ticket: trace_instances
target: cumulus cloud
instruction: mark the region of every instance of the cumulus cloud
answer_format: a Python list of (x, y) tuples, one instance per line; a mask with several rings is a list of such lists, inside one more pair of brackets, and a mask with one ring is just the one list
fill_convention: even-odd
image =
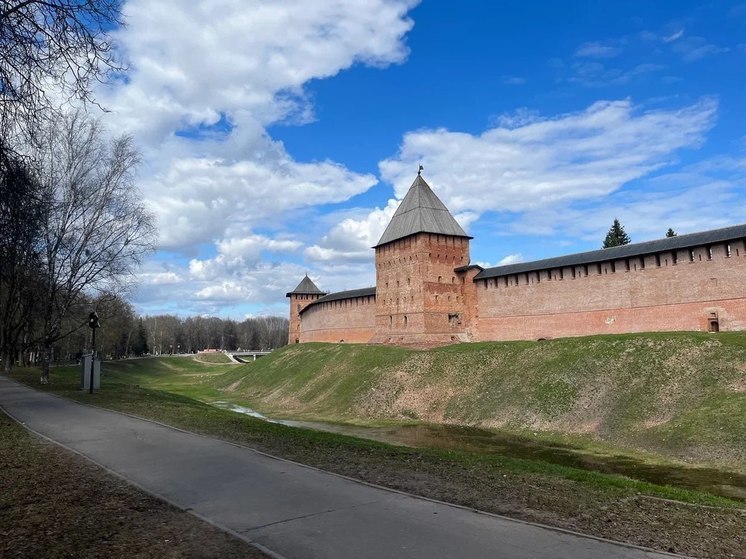
[(192, 279), (199, 280), (219, 280), (228, 276), (239, 277), (246, 273), (251, 271), (260, 263), (263, 252), (292, 252), (302, 247), (302, 242), (291, 240), (279, 240), (271, 239), (261, 235), (249, 235), (240, 237), (222, 240), (216, 243), (217, 255), (209, 259), (192, 259), (189, 263), (189, 272)]
[(382, 177), (394, 185), (397, 197), (402, 198), (411, 180), (412, 171), (420, 161), (424, 164), (426, 178), (453, 213), (468, 212), (478, 216), (487, 211), (505, 211), (520, 212), (577, 200), (598, 198), (612, 193), (628, 182), (641, 177), (674, 161), (677, 150), (697, 147), (713, 124), (717, 109), (717, 101), (708, 98), (677, 110), (639, 110), (630, 100), (597, 102), (583, 111), (535, 121), (513, 127), (497, 126), (477, 135), (443, 129), (426, 129), (406, 134), (398, 154), (380, 163)]
[(321, 203), (340, 202), (375, 185), (378, 179), (371, 175), (360, 175), (331, 162), (315, 163), (297, 163), (286, 157), (275, 165), (249, 160), (237, 161), (203, 158), (173, 159), (169, 169), (145, 181), (154, 210), (160, 218), (161, 230), (160, 247), (176, 248), (186, 247), (220, 238), (226, 235), (233, 236), (245, 233), (255, 226), (272, 220), (287, 210)]
[(307, 163), (295, 161), (266, 131), (268, 125), (282, 121), (303, 122), (313, 119), (313, 110), (302, 88), (310, 80), (330, 77), (357, 63), (380, 66), (403, 61), (408, 52), (403, 39), (414, 23), (406, 16), (415, 0), (317, 0), (291, 0), (279, 3), (238, 0), (216, 0), (199, 2), (128, 0), (123, 9), (128, 26), (116, 32), (124, 56), (131, 68), (126, 78), (100, 93), (101, 102), (112, 111), (106, 117), (115, 129), (131, 131), (145, 153), (142, 186), (159, 220), (162, 247), (181, 249), (242, 233), (286, 210), (312, 204), (340, 202), (375, 185), (375, 176), (355, 173), (332, 161)]
[(320, 244), (309, 247), (305, 250), (305, 255), (308, 260), (319, 262), (371, 262), (373, 258), (373, 253), (371, 249), (379, 240), (398, 207), (400, 200), (390, 199), (384, 208), (375, 208), (361, 219), (351, 218), (346, 218), (332, 228), (321, 240)]
[[(136, 302), (143, 304), (167, 297), (204, 312), (241, 301), (266, 302), (285, 292), (287, 278), (302, 275), (303, 269), (293, 263), (263, 263), (262, 253), (301, 251), (299, 241), (273, 239), (252, 233), (260, 227), (276, 228), (285, 216), (311, 205), (342, 202), (376, 184), (375, 175), (357, 173), (334, 161), (297, 162), (266, 130), (275, 123), (300, 124), (314, 120), (313, 107), (303, 88), (311, 80), (328, 78), (358, 63), (378, 67), (403, 62), (409, 52), (403, 39), (414, 23), (406, 14), (418, 0), (291, 0), (269, 3), (256, 0), (206, 0), (202, 2), (127, 0), (122, 8), (128, 25), (115, 33), (122, 55), (131, 69), (124, 78), (98, 92), (97, 96), (110, 111), (104, 117), (113, 130), (131, 132), (145, 156), (140, 181), (147, 202), (158, 218), (161, 248), (184, 254), (214, 250), (214, 257), (193, 259), (187, 264), (154, 263), (142, 275)], [(281, 287), (275, 276), (283, 272)]]
[[(380, 163), (382, 177), (394, 184), (396, 199), (389, 200), (386, 208), (375, 208), (363, 217), (347, 217), (331, 228), (318, 244), (306, 248), (304, 255), (310, 262), (330, 264), (334, 262), (370, 264), (374, 254), (369, 248), (376, 244), (412, 182), (412, 170), (423, 161), (425, 178), (466, 230), (486, 212), (523, 212), (526, 217), (511, 225), (521, 230), (530, 228), (535, 235), (565, 221), (547, 217), (563, 211), (573, 202), (600, 200), (627, 183), (671, 163), (678, 149), (697, 146), (713, 122), (717, 107), (715, 100), (704, 99), (698, 103), (673, 111), (639, 111), (629, 100), (597, 103), (583, 111), (548, 119), (526, 109), (496, 119), (496, 125), (479, 136), (440, 129), (407, 133), (398, 156)], [(522, 254), (510, 254), (500, 264), (519, 262)], [(572, 211), (567, 214), (579, 220), (579, 212)]]
[(225, 315), (226, 311), (233, 316), (232, 309), (248, 306), (270, 309), (285, 315), (286, 309), (283, 304), (285, 293), (294, 286), (288, 287), (288, 281), (298, 281), (306, 271), (302, 266), (289, 262), (260, 261), (252, 267), (238, 267), (222, 271), (220, 262), (208, 259), (203, 261), (192, 261), (189, 266), (174, 272), (165, 272), (163, 268), (173, 268), (173, 264), (156, 261), (150, 262), (143, 271), (141, 281), (135, 294), (135, 301), (153, 313), (202, 314), (216, 314)]

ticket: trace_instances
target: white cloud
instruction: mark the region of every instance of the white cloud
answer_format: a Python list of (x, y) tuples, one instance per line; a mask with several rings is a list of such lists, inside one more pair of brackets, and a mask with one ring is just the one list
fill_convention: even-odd
[(515, 254), (511, 254), (506, 256), (500, 260), (497, 264), (498, 266), (514, 264), (524, 262), (524, 258), (522, 254), (519, 253)]
[(403, 61), (409, 51), (402, 40), (413, 24), (406, 14), (417, 0), (292, 0), (268, 3), (255, 0), (215, 0), (198, 2), (129, 0), (123, 8), (128, 26), (116, 32), (123, 53), (131, 68), (126, 80), (112, 85), (98, 95), (104, 105), (112, 111), (105, 118), (115, 129), (133, 132), (145, 155), (141, 184), (147, 199), (158, 216), (162, 247), (179, 249), (243, 234), (288, 210), (314, 204), (341, 202), (377, 183), (373, 175), (355, 173), (332, 161), (306, 163), (295, 161), (280, 143), (268, 136), (266, 126), (280, 121), (305, 122), (313, 118), (313, 110), (302, 89), (309, 80), (330, 77), (355, 64), (382, 66)]
[(640, 34), (640, 38), (646, 41), (667, 45), (673, 53), (677, 55), (685, 62), (694, 62), (712, 55), (728, 52), (729, 48), (716, 45), (704, 37), (685, 34), (685, 29), (682, 27), (676, 27), (669, 25), (660, 33), (645, 31)]
[(690, 36), (675, 41), (672, 45), (674, 52), (680, 55), (685, 62), (695, 62), (712, 55), (728, 52), (728, 48), (719, 46), (708, 41), (704, 37)]
[(494, 267), (520, 263), (525, 261), (525, 259), (521, 253), (507, 255), (495, 263), (491, 263), (486, 261), (479, 260), (471, 263), (477, 265), (485, 269)]
[(178, 248), (218, 239), (225, 235), (236, 236), (243, 234), (256, 225), (272, 220), (287, 210), (321, 203), (340, 202), (373, 186), (377, 181), (374, 176), (357, 174), (331, 162), (315, 163), (298, 163), (285, 156), (276, 166), (262, 162), (245, 160), (236, 162), (204, 158), (175, 159), (165, 174), (159, 174), (146, 181), (146, 189), (151, 192), (150, 199), (161, 223), (161, 246)]
[(397, 208), (401, 200), (388, 200), (387, 206), (383, 208), (375, 208), (366, 216), (360, 219), (352, 218), (346, 218), (332, 228), (322, 239), (319, 245), (314, 245), (306, 249), (305, 255), (310, 261), (323, 262), (362, 262), (371, 263), (374, 255), (372, 248), (379, 240)]
[(177, 285), (183, 281), (183, 277), (179, 274), (173, 271), (152, 271), (148, 272), (141, 272), (138, 276), (139, 281), (148, 285)]
[(144, 153), (140, 182), (146, 201), (159, 219), (160, 247), (191, 254), (214, 247), (214, 257), (192, 259), (187, 265), (152, 261), (143, 272), (136, 302), (155, 306), (163, 301), (178, 301), (180, 311), (210, 313), (244, 302), (259, 304), (282, 300), (288, 283), (306, 271), (296, 264), (263, 262), (264, 252), (300, 252), (303, 244), (293, 239), (272, 239), (252, 232), (258, 228), (282, 229), (282, 219), (312, 205), (342, 202), (376, 184), (376, 176), (354, 172), (333, 161), (298, 162), (266, 130), (273, 123), (300, 124), (314, 119), (313, 107), (303, 89), (310, 80), (328, 78), (358, 63), (378, 67), (403, 62), (409, 52), (403, 39), (414, 23), (406, 14), (419, 0), (289, 0), (277, 3), (254, 0), (205, 0), (200, 2), (127, 0), (122, 8), (128, 25), (115, 33), (130, 70), (124, 79), (96, 93), (110, 112), (103, 116), (112, 129), (132, 133)]
[(225, 269), (225, 264), (212, 260), (192, 261), (188, 270), (182, 270), (164, 282), (155, 270), (164, 264), (155, 262), (148, 265), (149, 270), (143, 273), (133, 300), (140, 309), (159, 309), (154, 312), (174, 312), (180, 314), (224, 314), (225, 310), (248, 305), (278, 309), (285, 313), (283, 302), (287, 291), (296, 285), (306, 271), (303, 267), (289, 262), (276, 263), (261, 261), (251, 267)]
[(663, 42), (668, 43), (674, 42), (675, 41), (681, 38), (684, 34), (684, 30), (683, 28), (669, 35), (662, 38)]
[(229, 276), (234, 277), (241, 277), (245, 274), (250, 272), (260, 264), (263, 252), (293, 252), (299, 249), (302, 245), (299, 241), (271, 239), (261, 235), (249, 235), (241, 237), (222, 240), (216, 243), (218, 253), (215, 257), (208, 259), (192, 259), (189, 263), (189, 272), (192, 279), (199, 280), (214, 280), (218, 281)]
[(579, 47), (575, 52), (575, 57), (594, 58), (612, 58), (621, 54), (622, 50), (619, 46), (600, 42), (586, 42)]
[(677, 110), (639, 111), (630, 100), (597, 102), (584, 111), (512, 127), (497, 126), (477, 135), (443, 129), (421, 130), (405, 134), (398, 156), (380, 162), (381, 177), (394, 185), (397, 197), (403, 196), (412, 179), (412, 171), (420, 161), (424, 164), (426, 178), (453, 213), (468, 211), (478, 216), (487, 211), (524, 211), (577, 200), (595, 199), (612, 193), (628, 182), (641, 177), (672, 162), (678, 149), (698, 147), (713, 123), (718, 105), (713, 99), (704, 99), (697, 103)]
[[(508, 224), (502, 223), (505, 233), (520, 236), (545, 236), (560, 245), (567, 240), (591, 243), (590, 249), (599, 247), (614, 218), (619, 219), (634, 242), (662, 238), (669, 226), (681, 234), (702, 231), (746, 222), (746, 211), (740, 201), (746, 188), (746, 170), (743, 159), (715, 158), (646, 179), (644, 188), (624, 189), (608, 197), (582, 204), (563, 204), (531, 210), (520, 214)], [(707, 206), (707, 211), (703, 211), (703, 203)]]
[(287, 283), (297, 277), (302, 277), (302, 268), (296, 264), (264, 262), (265, 253), (290, 253), (298, 251), (303, 244), (293, 239), (274, 239), (261, 235), (252, 234), (237, 238), (224, 239), (216, 244), (217, 254), (210, 258), (190, 260), (186, 266), (171, 262), (150, 262), (139, 276), (140, 284), (135, 297), (135, 303), (151, 305), (166, 301), (177, 302), (179, 312), (219, 312), (222, 307), (243, 304), (275, 303), (282, 298), (287, 290)]

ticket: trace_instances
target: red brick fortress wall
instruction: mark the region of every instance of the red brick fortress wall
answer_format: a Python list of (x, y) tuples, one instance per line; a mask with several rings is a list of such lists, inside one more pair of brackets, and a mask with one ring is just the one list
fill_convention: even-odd
[(549, 269), (479, 280), (475, 282), (476, 302), (471, 330), (476, 340), (533, 339), (613, 333), (686, 330), (692, 331), (723, 330), (746, 330), (746, 245), (740, 240), (731, 242), (597, 263), (554, 269)]
[(364, 296), (318, 303), (314, 304), (302, 313), (300, 324), (300, 342), (361, 343), (368, 343), (374, 335), (375, 319), (375, 296)]

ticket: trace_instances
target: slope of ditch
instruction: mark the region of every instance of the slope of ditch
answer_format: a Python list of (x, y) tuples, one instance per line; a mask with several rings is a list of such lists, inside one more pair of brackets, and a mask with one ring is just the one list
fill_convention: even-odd
[(274, 416), (368, 423), (415, 420), (430, 423), (462, 425), (522, 433), (541, 432), (572, 436), (642, 452), (650, 452), (670, 458), (742, 471), (746, 470), (746, 334), (659, 333), (579, 338), (543, 341), (464, 344), (422, 351), (393, 347), (332, 344), (302, 344), (287, 347), (246, 366), (236, 368), (215, 380), (215, 387), (232, 399)]

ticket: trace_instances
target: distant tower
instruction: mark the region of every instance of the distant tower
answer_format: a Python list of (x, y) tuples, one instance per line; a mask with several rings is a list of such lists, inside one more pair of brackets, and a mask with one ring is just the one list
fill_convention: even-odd
[(288, 343), (298, 343), (300, 340), (301, 329), (300, 312), (308, 305), (326, 294), (320, 290), (306, 274), (306, 275), (294, 290), (285, 295), (290, 298), (289, 331), (289, 338)]
[(372, 341), (378, 343), (440, 343), (466, 340), (467, 324), (463, 270), (469, 266), (469, 242), (472, 237), (468, 236), (422, 177), (422, 167), (375, 248), (376, 282), (376, 333)]

